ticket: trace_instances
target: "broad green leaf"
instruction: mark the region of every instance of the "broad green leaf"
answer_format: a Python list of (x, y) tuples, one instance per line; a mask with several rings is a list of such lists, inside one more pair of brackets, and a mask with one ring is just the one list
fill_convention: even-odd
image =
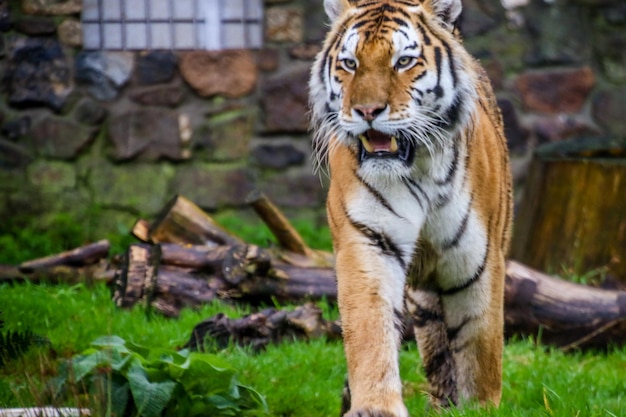
[(180, 378), (179, 380), (188, 394), (209, 395), (228, 393), (231, 391), (235, 374), (234, 369), (226, 362), (218, 357), (211, 355), (196, 353), (190, 354), (190, 363), (188, 368)]
[(130, 387), (128, 381), (124, 379), (121, 375), (114, 375), (111, 381), (111, 387), (109, 399), (110, 403), (110, 409), (113, 416), (123, 416), (127, 406), (130, 394)]
[(130, 369), (127, 376), (129, 381), (131, 392), (139, 415), (145, 417), (159, 417), (169, 402), (172, 398), (172, 394), (177, 385), (176, 381), (153, 382), (149, 381), (144, 370), (138, 366), (133, 365)]
[(91, 346), (99, 348), (109, 347), (110, 348), (114, 348), (112, 347), (118, 348), (119, 351), (125, 350), (127, 351), (126, 345), (126, 341), (118, 336), (112, 335), (107, 336), (103, 336), (98, 338), (90, 344)]
[(96, 368), (105, 366), (106, 367), (110, 366), (110, 355), (103, 351), (99, 351), (89, 355), (80, 355), (72, 359), (70, 367), (68, 370), (69, 374), (67, 377), (69, 381), (79, 382), (86, 376), (93, 372)]

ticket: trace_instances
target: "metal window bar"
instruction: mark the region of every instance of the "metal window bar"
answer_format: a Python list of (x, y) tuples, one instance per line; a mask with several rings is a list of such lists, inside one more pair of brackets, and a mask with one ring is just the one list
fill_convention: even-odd
[[(144, 15), (140, 17), (129, 17), (126, 12), (128, 10), (127, 3), (135, 0), (82, 0), (96, 9), (89, 17), (83, 15), (82, 21), (85, 26), (97, 30), (93, 33), (97, 38), (96, 44), (86, 45), (88, 49), (153, 49), (155, 45), (155, 40), (152, 33), (152, 24), (167, 24), (169, 35), (168, 42), (170, 49), (223, 49), (227, 39), (225, 30), (228, 25), (240, 25), (243, 35), (241, 44), (236, 44), (237, 48), (256, 48), (261, 46), (262, 32), (262, 16), (252, 16), (253, 7), (249, 1), (256, 1), (256, 8), (262, 7), (262, 0), (242, 0), (242, 14), (234, 18), (225, 16), (225, 5), (229, 0), (189, 0), (193, 16), (181, 18), (174, 15), (174, 2), (183, 0), (166, 0), (167, 18), (153, 18), (153, 0), (143, 0), (143, 9)], [(145, 48), (129, 47), (129, 28), (134, 24), (144, 25), (145, 33)], [(177, 30), (183, 24), (190, 24), (192, 29), (191, 38), (191, 47), (180, 48)], [(119, 25), (120, 35), (119, 40), (121, 44), (118, 48), (108, 43), (106, 38), (107, 32), (113, 24)], [(114, 1), (120, 12), (119, 17), (104, 17), (107, 6), (111, 7)], [(256, 29), (257, 40), (251, 35)], [(208, 39), (208, 37), (217, 37), (217, 39)], [(95, 17), (91, 16), (95, 12)]]

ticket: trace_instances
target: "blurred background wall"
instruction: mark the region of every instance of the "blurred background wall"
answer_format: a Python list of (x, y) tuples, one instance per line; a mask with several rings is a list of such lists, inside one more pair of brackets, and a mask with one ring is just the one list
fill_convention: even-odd
[[(266, 193), (290, 215), (324, 223), (325, 178), (312, 172), (307, 124), (307, 84), (309, 69), (327, 26), (321, 0), (264, 0), (262, 21), (263, 41), (261, 48), (214, 51), (198, 50), (85, 50), (83, 43), (82, 1), (78, 0), (0, 0), (0, 69), (2, 73), (0, 111), (0, 223), (19, 222), (53, 228), (60, 215), (84, 225), (88, 238), (97, 239), (112, 233), (127, 233), (138, 216), (150, 218), (175, 194), (183, 194), (208, 211), (247, 214), (246, 195), (256, 188)], [(626, 136), (626, 2), (619, 0), (466, 0), (460, 26), (467, 48), (482, 61), (494, 85), (504, 116), (512, 158), (518, 203), (533, 149), (539, 144), (577, 137)]]

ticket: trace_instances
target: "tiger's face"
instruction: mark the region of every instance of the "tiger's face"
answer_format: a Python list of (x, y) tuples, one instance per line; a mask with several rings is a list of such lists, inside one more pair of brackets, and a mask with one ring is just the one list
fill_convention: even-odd
[(367, 1), (328, 0), (325, 5), (334, 25), (315, 64), (310, 82), (313, 125), (317, 133), (314, 142), (319, 158), (327, 157), (333, 146), (346, 146), (352, 149), (359, 162), (359, 169), (369, 176), (407, 176), (411, 172), (416, 153), (433, 154), (437, 148), (447, 143), (469, 114), (473, 83), (467, 82), (468, 72), (464, 70), (464, 58), (466, 54), (452, 30), (454, 21), (460, 12), (460, 2), (456, 0), (441, 0), (430, 3), (426, 0), (413, 2), (400, 0)]

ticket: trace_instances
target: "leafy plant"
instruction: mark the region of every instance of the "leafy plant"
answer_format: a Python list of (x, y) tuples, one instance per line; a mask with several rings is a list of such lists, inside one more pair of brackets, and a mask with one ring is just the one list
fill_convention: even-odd
[(102, 415), (113, 416), (173, 417), (178, 416), (224, 416), (267, 415), (267, 407), (264, 397), (250, 387), (241, 384), (237, 381), (234, 368), (217, 356), (191, 352), (187, 350), (177, 351), (162, 349), (151, 349), (127, 342), (116, 336), (105, 336), (94, 341), (86, 351), (63, 364), (58, 375), (52, 382), (52, 390), (56, 400), (76, 394), (77, 387), (82, 389), (95, 404), (91, 404), (92, 409), (102, 410)]

